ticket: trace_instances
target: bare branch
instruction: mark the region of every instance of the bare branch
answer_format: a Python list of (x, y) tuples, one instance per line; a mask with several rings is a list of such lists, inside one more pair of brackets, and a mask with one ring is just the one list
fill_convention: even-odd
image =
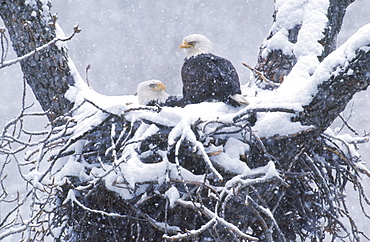
[(38, 52), (40, 52), (48, 48), (52, 45), (53, 45), (59, 41), (64, 42), (71, 40), (75, 35), (75, 34), (80, 32), (81, 30), (77, 27), (79, 26), (75, 26), (74, 29), (74, 31), (69, 37), (65, 38), (58, 38), (60, 37), (55, 38), (47, 43), (26, 54), (13, 60), (1, 62), (0, 67), (0, 69), (7, 67), (25, 60), (26, 59), (34, 55)]

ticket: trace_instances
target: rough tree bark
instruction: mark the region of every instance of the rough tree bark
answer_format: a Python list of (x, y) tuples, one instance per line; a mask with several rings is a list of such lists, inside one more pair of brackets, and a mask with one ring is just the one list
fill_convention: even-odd
[[(74, 79), (69, 70), (66, 59), (67, 57), (67, 50), (58, 48), (54, 45), (46, 50), (41, 51), (26, 59), (20, 62), (21, 67), (28, 84), (31, 88), (36, 98), (40, 104), (43, 110), (48, 112), (48, 117), (50, 121), (65, 114), (72, 108), (72, 104), (63, 96), (70, 85), (74, 85)], [(37, 4), (26, 4), (23, 0), (1, 1), (0, 15), (8, 31), (14, 50), (19, 58), (35, 50), (36, 48), (44, 45), (56, 38), (55, 27), (56, 16), (52, 16), (43, 10), (43, 7), (50, 8), (51, 4), (47, 3), (44, 7), (42, 1), (36, 1)]]
[[(352, 222), (341, 195), (348, 181), (359, 187), (357, 160), (341, 150), (335, 139), (323, 133), (345, 107), (354, 94), (369, 87), (370, 51), (365, 48), (357, 51), (355, 57), (345, 66), (336, 66), (337, 72), (317, 86), (318, 91), (309, 103), (300, 111), (279, 107), (272, 109), (248, 109), (234, 117), (233, 122), (196, 120), (188, 130), (198, 141), (183, 136), (168, 140), (173, 127), (148, 119), (132, 122), (125, 116), (105, 110), (97, 106), (96, 113), (105, 115), (100, 123), (76, 137), (68, 133), (74, 126), (65, 126), (64, 134), (74, 137), (63, 143), (62, 147), (50, 158), (54, 163), (60, 158), (69, 156), (86, 165), (84, 172), (88, 173), (96, 166), (112, 166), (112, 170), (119, 173), (120, 163), (115, 163), (129, 145), (139, 143), (134, 152), (144, 164), (156, 164), (165, 160), (174, 165), (179, 173), (183, 167), (196, 175), (205, 174), (204, 182), (196, 181), (182, 181), (180, 176), (163, 183), (148, 181), (130, 188), (126, 180), (107, 184), (101, 177), (93, 183), (79, 180), (77, 176), (68, 177), (67, 181), (58, 187), (57, 200), (51, 223), (53, 228), (60, 228), (60, 232), (53, 235), (56, 240), (83, 241), (103, 240), (116, 241), (136, 240), (145, 241), (158, 241), (164, 238), (173, 239), (202, 240), (211, 239), (225, 241), (236, 239), (271, 241), (294, 241), (298, 239), (323, 240), (327, 232), (336, 237), (339, 230), (347, 228), (337, 219), (342, 213)], [(53, 46), (22, 61), (22, 71), (44, 110), (52, 110), (47, 114), (51, 121), (68, 113), (73, 106), (63, 95), (76, 82), (68, 67), (66, 50)], [(22, 56), (55, 38), (55, 18), (43, 15), (43, 1), (36, 1), (36, 6), (27, 5), (21, 0), (1, 0), (0, 14), (7, 28), (17, 55)], [(261, 168), (253, 176), (242, 177), (220, 168), (223, 179), (217, 179), (217, 171), (208, 161), (219, 153), (205, 154), (201, 149), (212, 144), (225, 146), (231, 134), (241, 133), (240, 139), (251, 148), (239, 159), (251, 168)], [(281, 84), (300, 59), (294, 53), (288, 54), (278, 49), (262, 54), (267, 46), (263, 44), (256, 68), (260, 73), (255, 82), (263, 88), (274, 89), (275, 85), (261, 84), (259, 78), (263, 75), (273, 82)], [(299, 122), (312, 128), (300, 133), (278, 137), (266, 137), (260, 138), (251, 131), (256, 121), (256, 112), (285, 112), (291, 114), (294, 122)], [(319, 42), (323, 47), (316, 57), (320, 63), (336, 48), (336, 36), (340, 30), (346, 7), (353, 1), (331, 1), (327, 12), (328, 22), (323, 30), (324, 36)], [(146, 191), (127, 201), (109, 189), (108, 185), (126, 189), (135, 194), (140, 187), (146, 186)], [(136, 132), (145, 125), (155, 125), (159, 130), (143, 140), (136, 139)], [(287, 29), (289, 43), (296, 44), (305, 21)], [(175, 186), (182, 196), (171, 210), (165, 193)], [(271, 39), (283, 26), (279, 26), (279, 8), (274, 13), (274, 27), (267, 40)], [(81, 154), (69, 148), (83, 139), (84, 143)], [(347, 232), (353, 234), (355, 240), (359, 240), (359, 233), (353, 224), (352, 230)], [(217, 127), (204, 138), (205, 131), (213, 125)], [(267, 176), (276, 168), (280, 175)], [(86, 123), (92, 115), (86, 117)], [(150, 150), (151, 156), (145, 156)]]

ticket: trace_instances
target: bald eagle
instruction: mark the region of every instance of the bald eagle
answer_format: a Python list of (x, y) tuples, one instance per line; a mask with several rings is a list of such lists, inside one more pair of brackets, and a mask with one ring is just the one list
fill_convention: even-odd
[(156, 104), (160, 104), (158, 105), (164, 104), (169, 97), (169, 93), (166, 93), (166, 88), (164, 84), (161, 81), (157, 80), (148, 80), (150, 81), (145, 81), (140, 83), (138, 86), (137, 94), (138, 96), (138, 100), (140, 105), (145, 105), (152, 106)]
[(193, 34), (184, 38), (184, 39), (180, 46), (180, 49), (185, 49), (186, 55), (181, 71), (181, 75), (183, 84), (183, 105), (195, 103), (199, 103), (205, 101), (221, 101), (234, 106), (239, 106), (239, 104), (248, 104), (247, 100), (240, 95), (241, 93), (239, 79), (238, 75), (234, 67), (230, 61), (224, 58), (215, 55), (211, 53), (212, 49), (212, 43), (205, 36), (197, 34)]
[(166, 91), (166, 87), (161, 81), (157, 80), (148, 80), (150, 81), (146, 81), (139, 83), (137, 91), (139, 105), (154, 106), (158, 105), (163, 106), (168, 106), (172, 107), (179, 106), (183, 106), (182, 101), (180, 96), (170, 96)]

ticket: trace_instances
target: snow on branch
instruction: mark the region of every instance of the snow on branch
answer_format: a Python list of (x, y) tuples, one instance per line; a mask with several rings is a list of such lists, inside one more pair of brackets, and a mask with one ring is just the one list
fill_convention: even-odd
[[(323, 38), (323, 30), (326, 26), (328, 20), (326, 16), (329, 4), (328, 0), (311, 1), (299, 0), (298, 1), (292, 0), (287, 1), (279, 0), (275, 2), (275, 21), (270, 31), (274, 35), (266, 39), (263, 45), (263, 49), (262, 56), (266, 57), (269, 52), (276, 50), (282, 50), (284, 55), (295, 55), (298, 60), (302, 56), (306, 56), (310, 53), (315, 52), (316, 57), (321, 54), (322, 48), (318, 41)], [(298, 34), (293, 40), (291, 35), (291, 30), (295, 28), (301, 28)]]
[[(309, 71), (305, 69), (310, 65), (304, 61), (311, 59), (308, 57), (301, 57), (298, 59), (290, 73), (284, 76), (284, 80), (274, 92), (258, 90), (254, 88), (245, 89), (249, 96), (256, 92), (258, 96), (250, 98), (253, 104), (254, 99), (261, 105), (274, 103), (276, 106), (296, 103), (297, 107), (301, 106), (303, 109), (299, 114), (296, 121), (300, 121), (305, 125), (314, 127), (321, 132), (325, 130), (344, 109), (355, 93), (366, 89), (370, 83), (370, 67), (368, 64), (370, 57), (370, 39), (368, 34), (370, 30), (370, 24), (362, 27), (341, 46), (319, 62), (319, 61), (314, 53), (315, 58)], [(305, 68), (300, 68), (300, 59), (305, 59), (302, 63)], [(310, 52), (306, 54), (310, 57)]]
[[(297, 78), (308, 78), (315, 68), (320, 63), (318, 58), (322, 53), (324, 48), (320, 42), (324, 37), (324, 31), (328, 22), (328, 9), (330, 1), (326, 0), (309, 1), (301, 0), (296, 1), (292, 0), (286, 1), (280, 0), (275, 2), (274, 22), (270, 30), (270, 33), (261, 45), (258, 63), (256, 69), (261, 72), (270, 80), (275, 83), (282, 83), (290, 72), (296, 73)], [(268, 85), (271, 89), (276, 87)]]
[[(300, 102), (303, 106), (309, 104), (318, 91), (318, 89), (322, 83), (330, 81), (338, 77), (345, 79), (342, 77), (345, 73), (346, 76), (354, 76), (358, 70), (348, 69), (354, 61), (356, 61), (360, 53), (368, 53), (370, 50), (370, 38), (368, 34), (370, 30), (370, 24), (368, 24), (359, 29), (355, 34), (336, 50), (327, 56), (322, 62), (317, 64), (311, 73), (305, 78), (298, 78), (293, 71), (287, 76), (284, 82), (278, 90), (278, 95), (282, 96), (290, 94), (290, 99), (296, 102)], [(358, 72), (358, 76), (361, 76), (364, 81), (370, 76), (370, 69), (363, 69), (361, 75)], [(298, 73), (302, 73), (301, 69)], [(284, 100), (288, 102), (290, 100)], [(356, 88), (355, 84), (354, 88)]]
[[(336, 49), (336, 40), (341, 27), (347, 6), (354, 1), (350, 0), (337, 1), (335, 0), (326, 0), (304, 1), (306, 0), (290, 1), (275, 1), (275, 6), (274, 21), (269, 34), (261, 45), (259, 56), (259, 60), (256, 69), (259, 71), (271, 81), (275, 83), (281, 83), (286, 81), (288, 75), (298, 84), (309, 78), (324, 58)], [(257, 82), (256, 84), (265, 89), (275, 89), (276, 86)]]

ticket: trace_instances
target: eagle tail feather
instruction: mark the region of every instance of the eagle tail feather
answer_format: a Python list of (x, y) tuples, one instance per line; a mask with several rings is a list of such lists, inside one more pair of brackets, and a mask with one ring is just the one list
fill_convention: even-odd
[(235, 94), (231, 96), (230, 97), (230, 98), (238, 103), (238, 104), (247, 106), (248, 105), (251, 103), (242, 95), (240, 94)]

